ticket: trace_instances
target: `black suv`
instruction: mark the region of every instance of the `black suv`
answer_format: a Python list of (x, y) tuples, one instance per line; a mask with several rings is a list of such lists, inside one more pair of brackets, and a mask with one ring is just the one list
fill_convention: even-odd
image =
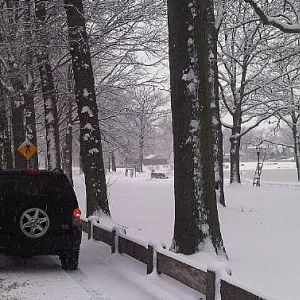
[(60, 171), (6, 170), (0, 172), (0, 253), (25, 257), (30, 257), (36, 255), (59, 255), (63, 269), (70, 270), (76, 269), (78, 265), (80, 244), (82, 232), (81, 231), (80, 212), (74, 191), (66, 175)]

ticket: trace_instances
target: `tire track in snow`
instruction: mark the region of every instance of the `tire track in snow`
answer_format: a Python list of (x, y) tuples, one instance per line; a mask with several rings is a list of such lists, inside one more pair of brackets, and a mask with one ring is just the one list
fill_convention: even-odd
[(75, 271), (65, 271), (68, 276), (73, 280), (81, 287), (85, 290), (85, 292), (91, 297), (88, 299), (95, 300), (113, 300), (112, 298), (104, 293), (98, 289), (95, 289), (89, 282), (89, 280), (87, 276), (79, 269)]

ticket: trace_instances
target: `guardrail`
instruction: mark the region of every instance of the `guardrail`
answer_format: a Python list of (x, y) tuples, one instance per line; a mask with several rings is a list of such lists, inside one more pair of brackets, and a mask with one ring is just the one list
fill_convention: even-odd
[(258, 296), (250, 292), (235, 285), (230, 274), (226, 273), (221, 274), (220, 271), (211, 269), (205, 270), (195, 266), (192, 266), (183, 261), (178, 255), (163, 248), (156, 247), (150, 243), (144, 243), (135, 239), (128, 237), (122, 229), (115, 227), (111, 229), (103, 226), (91, 220), (82, 220), (82, 230), (88, 234), (88, 239), (93, 238), (94, 240), (103, 242), (111, 247), (111, 253), (117, 252), (121, 254), (125, 254), (145, 264), (147, 268), (147, 274), (152, 273), (155, 269), (158, 274), (164, 274), (184, 284), (206, 296), (206, 300), (267, 300), (261, 296)]

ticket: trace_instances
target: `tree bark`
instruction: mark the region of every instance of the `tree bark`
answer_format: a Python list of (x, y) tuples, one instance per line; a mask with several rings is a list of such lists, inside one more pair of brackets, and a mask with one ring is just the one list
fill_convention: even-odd
[(22, 80), (21, 81), (19, 70), (20, 72), (19, 64), (14, 54), (14, 46), (17, 38), (16, 33), (18, 32), (19, 18), (20, 9), (19, 8), (19, 1), (5, 0), (6, 6), (8, 12), (8, 16), (9, 28), (7, 33), (7, 37), (9, 42), (12, 46), (8, 55), (9, 76), (12, 89), (10, 97), (11, 101), (11, 109), (12, 115), (11, 119), (12, 127), (13, 153), (13, 167), (20, 169), (27, 169), (27, 161), (17, 150), (19, 146), (23, 143), (25, 139), (24, 118), (24, 86)]
[(104, 165), (100, 131), (98, 117), (98, 110), (96, 100), (95, 86), (90, 52), (86, 30), (85, 20), (82, 0), (65, 0), (65, 7), (67, 15), (67, 20), (69, 35), (69, 48), (72, 58), (73, 71), (75, 83), (75, 95), (77, 103), (78, 113), (80, 124), (80, 149), (85, 177), (87, 201), (87, 216), (102, 212), (110, 216), (107, 194), (107, 190)]
[(72, 119), (68, 121), (68, 122), (66, 130), (66, 136), (65, 153), (64, 151), (65, 159), (65, 172), (70, 182), (73, 184), (72, 169), (72, 163), (73, 159), (72, 154), (72, 145), (73, 139), (72, 134), (73, 132)]
[(230, 138), (230, 145), (231, 143), (230, 152), (230, 183), (241, 183), (240, 172), (240, 149), (241, 135), (240, 137), (241, 129), (241, 108), (239, 104), (236, 108), (235, 113), (233, 117), (233, 121), (232, 134)]
[(35, 0), (35, 7), (36, 23), (37, 35), (39, 42), (39, 48), (37, 52), (37, 59), (39, 70), (43, 97), (44, 101), (45, 121), (47, 151), (48, 169), (62, 168), (61, 167), (59, 136), (58, 120), (57, 111), (57, 102), (52, 71), (49, 59), (49, 56), (47, 48), (48, 41), (47, 34), (45, 27), (46, 19), (46, 8), (44, 0)]
[(4, 150), (3, 156), (4, 154), (3, 161), (6, 167), (6, 169), (13, 169), (13, 161), (12, 146), (12, 142), (10, 129), (8, 117), (4, 116), (6, 117), (7, 131), (7, 138), (4, 143), (4, 147), (3, 152)]
[(6, 115), (6, 111), (4, 95), (4, 91), (2, 86), (0, 82), (0, 161), (1, 159), (0, 168), (3, 169), (7, 169), (7, 162), (5, 150), (8, 143), (10, 144), (8, 127), (8, 123)]
[(297, 123), (293, 120), (292, 129), (294, 145), (294, 156), (296, 164), (297, 176), (297, 180), (300, 181), (300, 134), (298, 131), (297, 127)]
[[(36, 146), (37, 146), (37, 140), (36, 121), (35, 114), (33, 90), (29, 89), (31, 90), (25, 92), (24, 96), (25, 114), (25, 126), (26, 138), (32, 143)], [(38, 157), (37, 153), (29, 160), (30, 167), (37, 169), (38, 169)]]
[(115, 172), (116, 172), (116, 163), (114, 151), (111, 152), (111, 157), (112, 171)]
[(139, 142), (139, 172), (143, 173), (143, 168), (144, 152), (144, 136), (142, 135), (140, 135)]
[(27, 169), (27, 161), (25, 157), (18, 151), (19, 146), (25, 141), (24, 113), (24, 88), (23, 84), (21, 80), (17, 74), (18, 73), (17, 64), (14, 60), (11, 60), (10, 63), (12, 75), (11, 84), (13, 88), (13, 91), (11, 95), (12, 111), (11, 119), (12, 127), (13, 148), (14, 164), (14, 168), (19, 169)]
[(230, 150), (230, 183), (241, 183), (240, 172), (240, 152), (239, 154), (240, 148), (240, 138), (235, 138), (234, 132), (230, 138), (231, 147)]
[(110, 174), (111, 170), (111, 152), (109, 151), (107, 159), (108, 159), (107, 163), (108, 161), (108, 166), (107, 170)]
[(66, 138), (64, 157), (65, 155), (65, 172), (69, 179), (72, 184), (73, 184), (72, 172), (73, 156), (73, 146), (72, 148), (73, 140), (73, 120), (72, 116), (73, 106), (73, 88), (71, 82), (72, 84), (73, 76), (72, 72), (71, 67), (71, 65), (68, 71), (68, 82), (67, 86), (68, 92), (68, 110), (67, 115), (68, 113), (67, 122), (66, 135), (65, 140)]
[[(30, 0), (24, 0), (24, 26), (26, 42), (26, 56), (25, 60), (26, 70), (26, 87), (24, 91), (25, 120), (25, 130), (26, 138), (37, 147), (37, 137), (36, 122), (34, 102), (34, 75), (32, 70), (33, 66), (33, 54), (30, 48), (32, 37), (32, 31), (31, 22), (32, 18), (31, 11), (31, 4)], [(36, 153), (30, 160), (29, 162), (33, 168), (38, 169), (38, 156)]]
[(208, 20), (208, 0), (200, 0), (191, 2), (179, 0), (168, 0), (169, 51), (170, 66), (171, 99), (173, 122), (174, 148), (174, 179), (175, 201), (175, 216), (174, 235), (171, 250), (186, 254), (192, 254), (202, 250), (208, 244), (212, 244), (217, 254), (226, 255), (220, 230), (215, 192), (213, 150), (212, 115), (211, 106), (212, 102), (210, 88), (209, 80), (208, 49), (208, 29), (212, 20)]
[[(6, 92), (3, 86), (0, 81), (0, 157), (1, 161), (0, 168), (3, 169), (12, 169), (13, 167), (13, 161), (11, 149), (11, 142), (10, 138), (8, 120), (6, 112)], [(0, 75), (1, 73), (1, 67), (0, 69)]]
[(215, 183), (216, 199), (221, 205), (226, 206), (225, 202), (224, 189), (223, 161), (223, 136), (219, 110), (219, 91), (218, 76), (217, 53), (217, 49), (218, 33), (216, 29), (215, 24), (214, 5), (212, 0), (209, 0), (209, 8), (208, 12), (210, 20), (211, 20), (209, 30), (209, 60), (210, 78), (213, 78), (214, 80), (210, 82), (212, 86), (210, 87), (211, 95), (213, 102), (211, 106), (212, 114), (212, 121), (214, 141), (214, 148), (213, 152), (214, 158)]
[(12, 130), (13, 140), (14, 162), (14, 167), (17, 169), (27, 169), (27, 161), (25, 157), (18, 151), (19, 146), (25, 141), (24, 115), (24, 104), (22, 100), (18, 97), (14, 96), (16, 97), (13, 97), (12, 112)]

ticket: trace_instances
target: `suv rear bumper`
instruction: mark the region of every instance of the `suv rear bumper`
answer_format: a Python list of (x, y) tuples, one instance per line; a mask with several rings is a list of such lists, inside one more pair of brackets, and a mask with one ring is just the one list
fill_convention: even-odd
[(35, 239), (30, 239), (28, 238), (19, 240), (11, 240), (11, 238), (0, 235), (0, 253), (3, 253), (7, 255), (19, 255), (23, 256), (36, 255), (58, 255), (64, 251), (77, 250), (80, 248), (82, 233), (81, 229), (70, 229), (72, 230), (67, 230), (59, 234), (57, 234), (43, 238)]

